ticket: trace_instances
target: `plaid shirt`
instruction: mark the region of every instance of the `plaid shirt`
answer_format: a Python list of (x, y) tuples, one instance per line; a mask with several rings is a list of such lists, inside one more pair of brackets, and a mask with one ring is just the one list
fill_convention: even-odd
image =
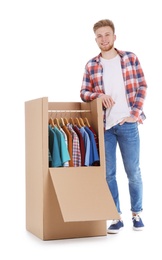
[[(139, 61), (137, 57), (134, 53), (130, 52), (120, 51), (116, 49), (117, 52), (121, 58), (121, 65), (126, 92), (126, 95), (129, 107), (131, 108), (131, 116), (136, 117), (138, 122), (141, 124), (146, 117), (143, 111), (144, 98), (145, 100), (147, 85), (145, 79), (144, 74)], [(83, 80), (80, 93), (80, 97), (84, 102), (88, 102), (93, 100), (99, 97), (104, 94), (105, 94), (104, 90), (103, 81), (103, 70), (102, 66), (100, 62), (101, 53), (89, 61), (88, 61), (85, 67), (85, 71), (83, 76)], [(105, 112), (103, 117), (105, 118)], [(104, 123), (105, 125), (105, 119)]]
[(81, 166), (81, 154), (80, 147), (79, 138), (75, 131), (74, 130), (72, 126), (72, 124), (68, 123), (67, 125), (68, 129), (72, 135), (73, 145), (73, 154), (72, 152), (74, 167)]

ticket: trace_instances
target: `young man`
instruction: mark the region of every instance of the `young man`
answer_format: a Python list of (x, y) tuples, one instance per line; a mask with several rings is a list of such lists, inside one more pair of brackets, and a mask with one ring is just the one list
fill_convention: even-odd
[[(145, 79), (144, 74), (139, 61), (137, 57), (134, 53), (126, 51), (120, 51), (113, 46), (116, 39), (114, 23), (110, 20), (106, 19), (105, 20), (101, 20), (94, 24), (93, 31), (94, 29), (96, 43), (101, 51), (99, 55), (88, 61), (85, 67), (80, 95), (81, 99), (85, 102), (89, 102), (97, 98), (102, 99), (104, 114), (104, 125), (105, 129), (104, 134), (106, 166), (106, 180), (111, 193), (120, 216), (122, 214), (120, 206), (118, 187), (116, 177), (116, 149), (118, 144), (120, 150), (126, 174), (127, 174), (130, 198), (133, 226), (133, 230), (142, 230), (144, 226), (140, 214), (143, 210), (142, 206), (143, 192), (143, 185), (139, 163), (140, 145), (138, 126), (145, 118), (143, 107), (146, 94), (147, 85)], [(108, 229), (108, 233), (118, 233), (124, 226), (122, 218), (119, 220), (114, 220)]]

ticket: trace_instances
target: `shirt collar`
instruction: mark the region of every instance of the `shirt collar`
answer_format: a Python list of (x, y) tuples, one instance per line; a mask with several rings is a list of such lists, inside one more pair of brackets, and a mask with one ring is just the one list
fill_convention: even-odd
[[(125, 52), (117, 49), (115, 47), (115, 49), (121, 58), (122, 57), (123, 57)], [(98, 62), (100, 61), (101, 53), (99, 55), (95, 57), (95, 61)]]

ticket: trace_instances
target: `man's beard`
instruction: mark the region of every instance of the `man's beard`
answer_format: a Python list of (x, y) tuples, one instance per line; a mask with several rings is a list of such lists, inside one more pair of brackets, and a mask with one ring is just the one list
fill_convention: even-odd
[(104, 47), (100, 46), (101, 51), (106, 52), (111, 50), (114, 46), (113, 44), (109, 45), (108, 47)]

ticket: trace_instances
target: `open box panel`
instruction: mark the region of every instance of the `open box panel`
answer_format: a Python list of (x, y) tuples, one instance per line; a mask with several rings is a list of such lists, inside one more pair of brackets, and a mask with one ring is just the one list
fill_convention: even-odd
[[(89, 103), (79, 102), (49, 102), (47, 97), (25, 102), (25, 130), (26, 164), (26, 229), (43, 240), (82, 237), (106, 235), (106, 220), (119, 218), (118, 214), (109, 190), (106, 183), (105, 176), (105, 159), (104, 155), (103, 120), (102, 109), (100, 100), (95, 100)], [(54, 116), (59, 113), (61, 117), (71, 117), (74, 110), (78, 112), (77, 116), (87, 117), (90, 123), (98, 134), (99, 142), (100, 166), (80, 167), (70, 167), (48, 168), (48, 124), (49, 116)]]
[[(112, 209), (110, 213), (110, 208), (113, 209), (114, 205), (111, 199), (109, 199), (110, 195), (105, 180), (101, 174), (95, 169), (87, 169), (83, 172), (79, 171), (77, 173), (76, 169), (70, 170), (72, 169), (67, 169), (66, 173), (57, 173), (52, 169), (50, 169), (50, 172), (53, 184), (59, 204), (61, 210), (62, 216), (65, 222), (88, 221), (104, 220), (111, 219), (113, 214)], [(114, 218), (116, 212), (114, 210)]]

